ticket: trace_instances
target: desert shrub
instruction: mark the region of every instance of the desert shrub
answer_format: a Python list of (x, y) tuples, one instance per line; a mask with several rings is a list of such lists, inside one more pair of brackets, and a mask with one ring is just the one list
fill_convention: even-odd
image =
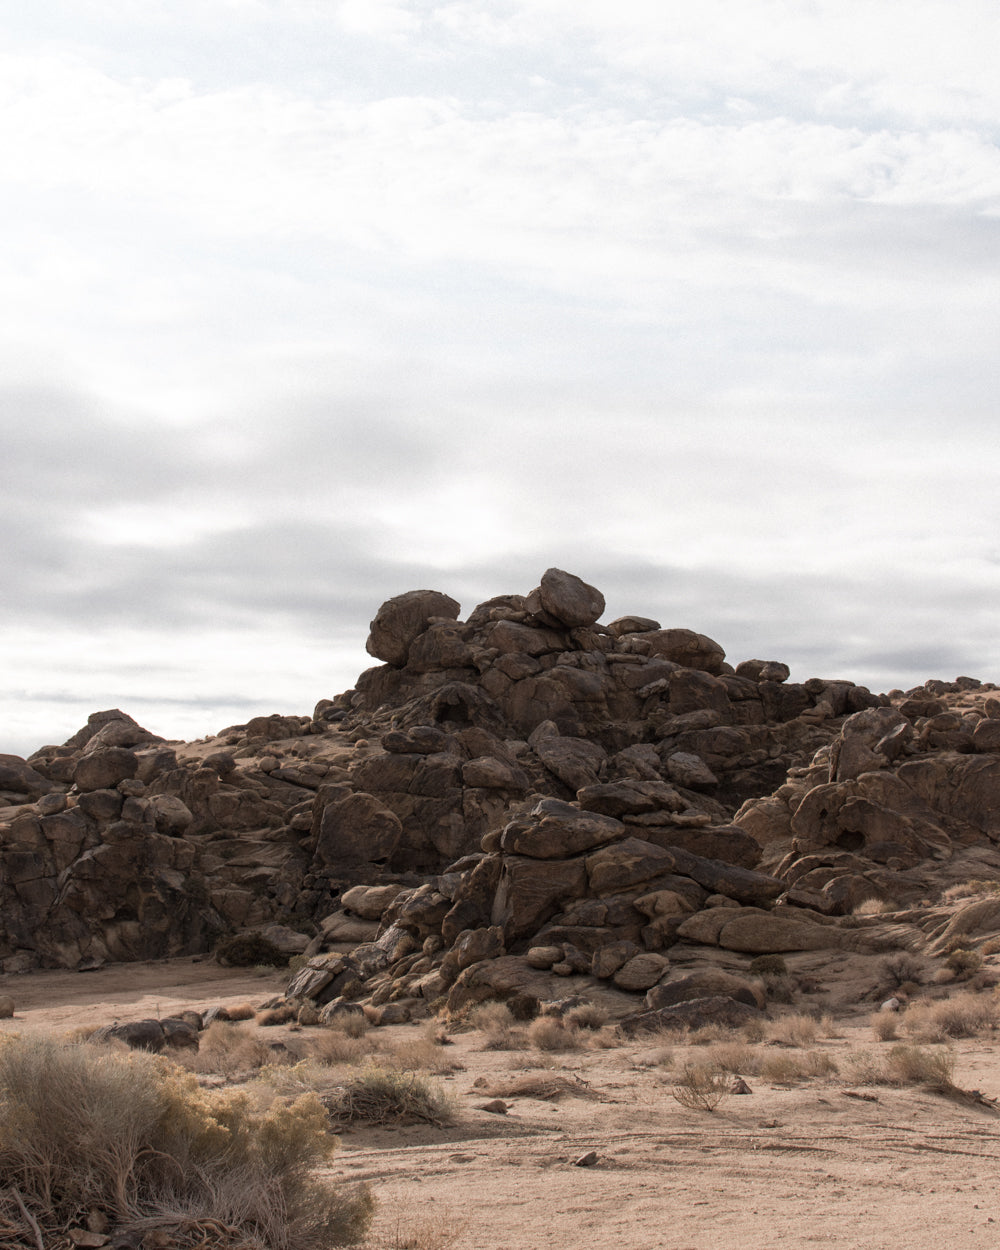
[(947, 888), (942, 895), (942, 902), (951, 903), (964, 898), (968, 898), (986, 894), (995, 894), (1000, 893), (1000, 880), (970, 879), (964, 882), (957, 883)]
[(266, 1008), (256, 1013), (255, 1020), (259, 1027), (273, 1027), (288, 1023), (294, 1020), (296, 1015), (296, 1008), (288, 1004), (283, 1004), (277, 1007)]
[(877, 1040), (884, 1042), (898, 1038), (899, 1018), (897, 1013), (889, 1011), (879, 1011), (872, 1014), (870, 1021), (873, 1033)]
[(218, 944), (215, 951), (216, 960), (225, 966), (251, 968), (286, 967), (290, 958), (274, 944), (257, 931), (247, 934), (235, 935), (225, 939)]
[(375, 1048), (373, 1043), (364, 1036), (355, 1037), (335, 1029), (324, 1029), (311, 1034), (307, 1040), (305, 1053), (317, 1063), (327, 1066), (333, 1066), (357, 1063), (372, 1053)]
[(228, 1021), (237, 1022), (253, 1019), (256, 1013), (255, 1008), (248, 1003), (242, 1003), (227, 1008)]
[(175, 1061), (188, 1070), (201, 1073), (217, 1073), (228, 1077), (241, 1072), (250, 1072), (280, 1061), (271, 1046), (252, 1033), (236, 1024), (217, 1020), (212, 1022), (199, 1036), (199, 1050), (186, 1050), (177, 1054)]
[(923, 967), (920, 960), (907, 951), (899, 951), (883, 959), (879, 964), (880, 984), (890, 990), (899, 988), (908, 983), (919, 983), (923, 973)]
[(896, 910), (896, 903), (874, 897), (870, 897), (863, 900), (852, 909), (852, 915), (858, 917), (875, 916), (890, 913)]
[(749, 967), (749, 974), (756, 976), (785, 976), (788, 971), (785, 959), (779, 954), (763, 954), (755, 957), (751, 960)]
[(607, 1050), (620, 1048), (623, 1044), (623, 1039), (616, 1026), (612, 1024), (607, 1024), (594, 1031), (588, 1041), (589, 1048), (596, 1050)]
[(952, 1039), (984, 1036), (994, 1031), (1000, 1021), (1000, 1001), (994, 996), (964, 992), (947, 999), (934, 1002), (920, 1002), (912, 1005), (904, 1015), (903, 1030), (910, 1036), (921, 1042), (941, 1042)]
[[(63, 1243), (62, 1235), (90, 1209), (101, 1211), (118, 1233), (135, 1226), (168, 1228), (203, 1245), (238, 1245), (244, 1250), (317, 1250), (358, 1240), (368, 1223), (373, 1203), (365, 1190), (346, 1190), (316, 1177), (313, 1170), (327, 1159), (337, 1142), (328, 1131), (325, 1111), (313, 1094), (257, 1113), (245, 1093), (212, 1093), (199, 1089), (195, 1077), (155, 1056), (10, 1036), (0, 1042), (0, 1171), (6, 1187), (0, 1192), (0, 1221), (35, 1245)], [(29, 1235), (26, 1211), (39, 1233)], [(171, 1245), (192, 1245), (175, 1237)]]
[(762, 975), (761, 979), (768, 1002), (783, 1004), (794, 1004), (796, 992), (798, 988), (796, 981), (789, 975), (767, 973)]
[(532, 1047), (544, 1051), (559, 1051), (580, 1049), (581, 1041), (579, 1030), (556, 1017), (540, 1016), (529, 1025), (527, 1032), (528, 1041)]
[(466, 1231), (467, 1221), (457, 1217), (450, 1209), (437, 1206), (430, 1215), (422, 1205), (420, 1214), (416, 1215), (407, 1210), (395, 1209), (380, 1236), (371, 1243), (373, 1250), (448, 1250), (456, 1244)]
[(805, 1014), (795, 1014), (780, 1017), (771, 1023), (768, 1029), (768, 1035), (771, 1040), (780, 1044), (795, 1047), (805, 1047), (813, 1044), (818, 1040), (821, 1031), (819, 1022), (813, 1017)]
[(527, 1034), (525, 1030), (516, 1026), (515, 1019), (506, 1003), (489, 1002), (478, 1005), (470, 1014), (469, 1021), (472, 1027), (483, 1033), (483, 1050), (517, 1050), (525, 1048), (527, 1044)]
[(672, 1096), (687, 1109), (714, 1112), (731, 1090), (731, 1075), (710, 1064), (685, 1064), (671, 1090)]
[(782, 1083), (791, 1083), (798, 1080), (830, 1076), (837, 1071), (836, 1061), (826, 1052), (813, 1050), (800, 1053), (766, 1050), (757, 1055), (757, 1073), (761, 1078)]
[(609, 1016), (607, 1009), (600, 1005), (590, 1002), (584, 1002), (570, 1009), (563, 1018), (568, 1026), (582, 1029), (595, 1030), (601, 1029), (608, 1022)]
[(439, 1126), (449, 1122), (454, 1116), (453, 1104), (442, 1089), (417, 1074), (375, 1065), (371, 1065), (324, 1101), (333, 1120), (343, 1124), (398, 1124), (424, 1122)]
[(762, 1016), (758, 1018), (748, 1020), (738, 1029), (738, 1035), (748, 1043), (755, 1044), (764, 1040), (767, 1032), (767, 1020)]
[(970, 977), (983, 966), (983, 957), (978, 951), (962, 948), (956, 948), (949, 952), (946, 959), (946, 966), (961, 977)]
[(708, 1057), (709, 1062), (723, 1071), (733, 1074), (750, 1074), (755, 1072), (757, 1060), (755, 1052), (750, 1046), (737, 1042), (730, 1042), (717, 1044), (711, 1048)]
[(425, 1071), (440, 1075), (464, 1070), (465, 1066), (461, 1060), (449, 1052), (428, 1033), (394, 1043), (385, 1050), (386, 1060), (394, 1067), (410, 1070)]
[(329, 1029), (341, 1033), (351, 1038), (362, 1038), (369, 1032), (370, 1023), (363, 1011), (344, 1011), (336, 1013), (325, 1026)]
[(944, 1092), (953, 1089), (954, 1056), (947, 1050), (897, 1044), (887, 1052), (876, 1053), (868, 1051), (854, 1052), (846, 1057), (844, 1070), (846, 1078), (853, 1083), (894, 1086), (917, 1085), (925, 1086), (937, 1092)]

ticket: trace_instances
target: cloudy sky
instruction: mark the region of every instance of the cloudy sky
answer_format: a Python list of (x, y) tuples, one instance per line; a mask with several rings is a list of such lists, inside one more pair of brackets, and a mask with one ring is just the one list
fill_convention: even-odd
[(119, 706), (165, 737), (198, 737), (261, 711), (306, 712), (367, 668), (366, 627), (382, 599), (419, 586), (451, 592), (467, 611), (492, 594), (529, 591), (550, 564), (574, 571), (606, 592), (609, 619), (630, 611), (713, 635), (732, 659), (781, 658), (797, 678), (846, 676), (880, 690), (963, 673), (1000, 681), (998, 353), (1000, 330), (1000, 13), (990, 0), (213, 0), (0, 0), (0, 409), (3, 485), (0, 501), (0, 749), (23, 754), (71, 735), (93, 710)]

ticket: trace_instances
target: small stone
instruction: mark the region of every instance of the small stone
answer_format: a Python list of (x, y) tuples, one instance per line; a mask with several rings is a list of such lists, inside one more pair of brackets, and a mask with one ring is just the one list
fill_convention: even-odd
[(735, 1095), (750, 1095), (753, 1091), (742, 1077), (735, 1076), (731, 1085), (730, 1092)]
[(580, 1167), (589, 1167), (595, 1165), (599, 1159), (596, 1151), (591, 1150), (582, 1155), (575, 1160), (573, 1166)]
[(493, 1114), (506, 1115), (508, 1112), (508, 1106), (503, 1100), (498, 1098), (477, 1106), (477, 1109)]

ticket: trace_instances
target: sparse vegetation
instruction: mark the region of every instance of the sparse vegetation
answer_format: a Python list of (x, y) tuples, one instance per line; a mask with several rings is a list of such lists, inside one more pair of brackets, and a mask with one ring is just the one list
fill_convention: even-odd
[(445, 1092), (431, 1082), (415, 1073), (372, 1064), (323, 1101), (335, 1123), (380, 1125), (423, 1122), (439, 1126), (450, 1122), (454, 1115), (454, 1107)]
[(949, 886), (942, 894), (942, 901), (946, 903), (952, 903), (962, 899), (975, 897), (983, 895), (1000, 894), (1000, 880), (975, 878)]
[(877, 1040), (883, 1042), (897, 1039), (899, 1027), (899, 1014), (891, 1011), (879, 1011), (872, 1014), (870, 1021), (873, 1033)]
[(950, 951), (946, 959), (946, 966), (960, 977), (969, 978), (983, 966), (983, 956), (977, 951), (960, 947)]
[(224, 966), (248, 968), (259, 968), (269, 971), (276, 967), (286, 967), (290, 957), (257, 931), (246, 934), (235, 935), (222, 941), (216, 946), (215, 954), (217, 961)]
[(545, 1051), (562, 1051), (579, 1049), (582, 1043), (579, 1029), (557, 1017), (540, 1016), (531, 1023), (527, 1031), (528, 1041), (532, 1047)]
[(821, 1030), (819, 1022), (813, 1017), (805, 1014), (790, 1014), (779, 1018), (771, 1023), (767, 1031), (768, 1038), (777, 1044), (795, 1047), (803, 1047), (813, 1045), (820, 1036)]
[(905, 1013), (903, 1027), (906, 1034), (921, 1042), (942, 1042), (954, 1039), (985, 1036), (993, 1032), (1000, 1023), (1000, 1001), (993, 995), (963, 992), (939, 1001), (916, 1002)]
[(686, 1109), (714, 1112), (731, 1091), (732, 1078), (730, 1074), (711, 1064), (685, 1064), (671, 1090), (672, 1096)]
[(920, 984), (923, 974), (923, 966), (920, 960), (907, 951), (899, 951), (883, 959), (879, 964), (880, 983), (888, 992), (910, 983)]
[(335, 1147), (323, 1108), (313, 1094), (257, 1112), (246, 1092), (209, 1093), (198, 1088), (195, 1077), (158, 1058), (138, 1053), (9, 1036), (0, 1041), (0, 1169), (5, 1187), (0, 1193), (0, 1214), (7, 1234), (28, 1245), (65, 1244), (65, 1232), (87, 1211), (97, 1211), (118, 1232), (137, 1226), (169, 1230), (171, 1246), (238, 1246), (242, 1250), (318, 1250), (359, 1240), (372, 1211), (372, 1199), (364, 1189), (345, 1190), (313, 1175)]
[(847, 1056), (844, 1067), (845, 1076), (853, 1084), (898, 1086), (921, 1085), (938, 1093), (953, 1090), (954, 1057), (949, 1050), (897, 1044), (887, 1052), (858, 1051)]
[(749, 967), (750, 974), (756, 976), (783, 976), (787, 974), (788, 970), (785, 959), (779, 954), (765, 954), (754, 957), (751, 961)]

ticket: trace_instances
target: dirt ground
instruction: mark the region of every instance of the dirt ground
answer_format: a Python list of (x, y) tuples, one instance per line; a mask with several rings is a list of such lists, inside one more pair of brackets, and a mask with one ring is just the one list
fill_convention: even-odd
[[(346, 1130), (331, 1169), (338, 1178), (368, 1181), (379, 1203), (369, 1246), (383, 1250), (584, 1250), (611, 1245), (626, 1250), (722, 1250), (829, 1245), (864, 1250), (942, 1250), (994, 1250), (1000, 1240), (1000, 1115), (987, 1105), (935, 1095), (918, 1087), (864, 1087), (837, 1075), (786, 1083), (747, 1077), (752, 1094), (727, 1097), (714, 1112), (685, 1109), (671, 1094), (680, 1064), (703, 1048), (665, 1042), (631, 1042), (613, 1049), (484, 1051), (481, 1032), (452, 1030), (434, 1077), (455, 1099), (453, 1124)], [(49, 972), (0, 979), (0, 992), (15, 999), (15, 1017), (0, 1022), (5, 1032), (56, 1032), (234, 1002), (259, 1003), (282, 988), (283, 974), (250, 974), (191, 959), (104, 968), (88, 973)], [(998, 1041), (992, 1037), (954, 1043), (956, 1085), (1000, 1097)], [(810, 1049), (826, 1052), (840, 1067), (849, 1051), (879, 1049), (865, 1011), (837, 1014)], [(372, 1030), (376, 1044), (389, 1050), (417, 1039), (427, 1048), (426, 1023)], [(536, 1078), (537, 1093), (507, 1094), (505, 1115), (483, 1109), (494, 1090), (521, 1078)], [(241, 1026), (271, 1040), (303, 1038), (316, 1030), (260, 1029), (252, 1022)], [(556, 1077), (573, 1089), (557, 1100), (542, 1096)], [(590, 1151), (597, 1157), (588, 1167), (576, 1165)]]

